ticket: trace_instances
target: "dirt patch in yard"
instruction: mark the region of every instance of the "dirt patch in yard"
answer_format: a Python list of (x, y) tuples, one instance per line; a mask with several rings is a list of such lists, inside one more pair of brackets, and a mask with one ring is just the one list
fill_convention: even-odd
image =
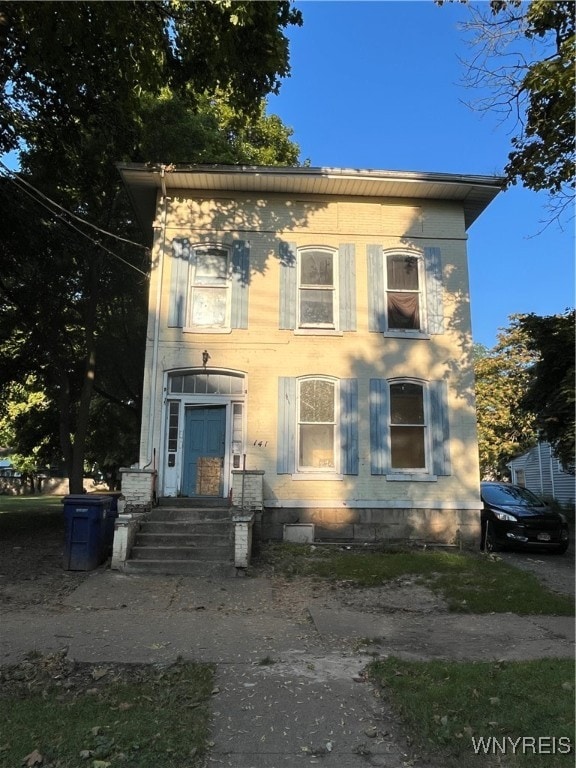
[(64, 524), (62, 516), (50, 512), (27, 519), (28, 525), (9, 525), (3, 524), (0, 530), (0, 611), (5, 612), (40, 607), (44, 610), (58, 610), (64, 597), (73, 592), (91, 573), (85, 572), (67, 571), (63, 569), (64, 536)]

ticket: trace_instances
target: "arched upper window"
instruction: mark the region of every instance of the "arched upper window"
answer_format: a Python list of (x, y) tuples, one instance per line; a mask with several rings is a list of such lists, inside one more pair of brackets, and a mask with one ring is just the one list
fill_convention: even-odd
[(229, 253), (226, 248), (215, 246), (199, 246), (194, 248), (194, 257), (191, 267), (191, 283), (188, 321), (187, 325), (192, 328), (205, 329), (229, 327), (230, 286), (229, 273)]
[(216, 243), (192, 244), (188, 238), (173, 238), (170, 265), (170, 291), (168, 301), (168, 326), (187, 329), (194, 332), (217, 333), (229, 332), (233, 328), (248, 328), (248, 301), (250, 273), (249, 246), (245, 241), (235, 240), (230, 246)]
[(335, 328), (337, 300), (336, 295), (336, 264), (335, 253), (329, 249), (319, 248), (307, 248), (299, 251), (298, 258), (299, 281), (298, 286), (298, 299), (299, 327), (306, 328)]
[(402, 248), (384, 249), (381, 244), (369, 244), (367, 249), (368, 293), (368, 312), (369, 330), (394, 336), (423, 338), (429, 335), (445, 333), (443, 270), (440, 248), (426, 246), (419, 251)]

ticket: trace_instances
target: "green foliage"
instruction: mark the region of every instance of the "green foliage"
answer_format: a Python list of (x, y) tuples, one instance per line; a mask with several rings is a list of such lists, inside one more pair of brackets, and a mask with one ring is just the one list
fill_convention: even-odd
[(527, 390), (530, 374), (530, 366), (535, 362), (535, 354), (528, 349), (525, 335), (521, 329), (513, 323), (509, 328), (501, 330), (498, 336), (498, 342), (492, 350), (477, 347), (474, 364), (476, 384), (476, 403), (480, 467), (482, 479), (500, 479), (508, 475), (506, 464), (510, 459), (526, 450), (537, 442), (534, 416), (521, 407), (523, 395)]
[(547, 46), (548, 54), (544, 58), (529, 65), (519, 85), (520, 90), (527, 97), (525, 126), (523, 132), (512, 140), (513, 149), (505, 170), (510, 184), (519, 179), (531, 190), (548, 190), (555, 194), (560, 193), (565, 185), (574, 188), (574, 162), (575, 136), (574, 127), (576, 116), (574, 95), (575, 83), (575, 54), (574, 5), (573, 0), (531, 0), (526, 13), (524, 35), (531, 40), (537, 39)]
[(527, 387), (521, 402), (522, 407), (535, 415), (535, 423), (541, 438), (550, 443), (555, 456), (560, 460), (564, 467), (574, 473), (575, 455), (575, 410), (576, 406), (575, 383), (575, 328), (576, 312), (572, 310), (561, 314), (542, 317), (532, 314), (520, 316), (516, 322), (518, 329), (525, 335), (527, 348), (536, 356), (536, 360), (529, 370)]
[[(300, 13), (287, 2), (254, 3), (219, 0), (197, 4), (166, 0), (159, 2), (0, 3), (0, 83), (0, 151), (18, 148), (25, 180), (67, 210), (101, 230), (88, 229), (42, 199), (32, 201), (21, 184), (2, 181), (0, 194), (6, 214), (0, 252), (3, 266), (0, 283), (0, 388), (33, 374), (47, 399), (46, 413), (53, 415), (49, 435), (58, 436), (73, 492), (81, 491), (85, 455), (106, 467), (134, 461), (141, 399), (147, 292), (145, 249), (110, 239), (104, 232), (116, 232), (133, 241), (140, 237), (116, 169), (117, 161), (166, 160), (170, 162), (297, 163), (298, 147), (290, 141), (291, 131), (276, 118), (265, 116), (263, 97), (276, 90), (289, 69), (286, 27), (301, 23)], [(114, 439), (114, 430), (123, 430), (122, 437)]]
[(50, 399), (34, 376), (29, 375), (22, 382), (12, 381), (0, 388), (0, 445), (9, 450), (11, 462), (15, 470), (26, 476), (33, 476), (39, 469), (59, 462), (60, 454), (54, 417)]
[(503, 478), (507, 475), (506, 464), (510, 459), (528, 449), (540, 439), (551, 443), (555, 455), (567, 469), (573, 471), (575, 454), (575, 310), (568, 310), (563, 314), (541, 317), (534, 314), (510, 316), (510, 326), (502, 330), (498, 337), (498, 343), (491, 351), (478, 346), (475, 351), (476, 398), (481, 475), (487, 479)]
[[(507, 765), (547, 768), (552, 764), (560, 768), (571, 768), (575, 759), (572, 750), (550, 754), (551, 737), (563, 738), (566, 746), (573, 738), (573, 701), (574, 661), (566, 659), (549, 659), (515, 662), (412, 662), (390, 658), (373, 662), (369, 668), (369, 677), (382, 687), (397, 713), (403, 720), (416, 743), (427, 752), (440, 750), (443, 755), (442, 765), (458, 768), (487, 765), (485, 753), (475, 761), (472, 738), (493, 736), (501, 741), (503, 737), (545, 737), (548, 753), (534, 755), (529, 747), (524, 755), (521, 748)], [(498, 754), (493, 765), (501, 764)]]
[[(480, 94), (472, 106), (480, 111), (490, 111), (513, 123), (512, 147), (505, 170), (507, 186), (520, 182), (529, 189), (550, 192), (553, 216), (560, 218), (573, 199), (575, 176), (575, 132), (576, 106), (574, 98), (575, 78), (575, 17), (573, 0), (528, 0), (494, 0), (481, 4), (460, 0), (468, 6), (471, 19), (462, 24), (474, 53), (466, 65), (465, 84)], [(438, 5), (443, 5), (445, 0), (436, 0)]]
[(231, 106), (227, 94), (219, 93), (210, 97), (202, 97), (196, 107), (191, 108), (184, 98), (165, 88), (160, 97), (144, 97), (142, 101), (142, 138), (137, 159), (148, 162), (214, 164), (269, 165), (298, 166), (299, 147), (291, 141), (293, 130), (285, 126), (277, 116), (266, 116), (264, 100), (260, 102), (253, 114), (247, 116)]
[(302, 24), (301, 14), (286, 1), (261, 3), (220, 0), (198, 3), (163, 0), (156, 2), (0, 3), (0, 78), (3, 88), (0, 100), (0, 150), (18, 149), (21, 140), (46, 150), (59, 138), (69, 145), (77, 145), (98, 126), (104, 147), (107, 137), (122, 134), (124, 150), (129, 151), (135, 132), (134, 116), (139, 114), (141, 93), (156, 95), (167, 85), (193, 105), (206, 92), (225, 88), (232, 106), (246, 112), (255, 109), (263, 97), (278, 90), (280, 79), (289, 73), (288, 41), (283, 31), (288, 26)]

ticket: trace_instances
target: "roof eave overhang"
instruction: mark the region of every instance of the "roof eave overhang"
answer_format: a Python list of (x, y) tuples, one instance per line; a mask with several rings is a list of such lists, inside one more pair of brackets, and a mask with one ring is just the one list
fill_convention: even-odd
[(117, 165), (144, 232), (149, 234), (155, 215), (158, 194), (170, 196), (177, 191), (191, 191), (209, 193), (230, 192), (234, 193), (295, 195), (386, 198), (459, 202), (463, 208), (467, 230), (503, 188), (503, 177), (462, 175), (441, 173), (295, 167), (212, 166), (194, 165), (167, 166), (156, 164), (129, 164)]

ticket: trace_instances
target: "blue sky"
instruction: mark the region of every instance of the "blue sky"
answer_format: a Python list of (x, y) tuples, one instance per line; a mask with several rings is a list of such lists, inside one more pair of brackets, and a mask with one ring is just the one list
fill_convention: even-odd
[[(309, 159), (312, 166), (442, 172), (499, 176), (506, 164), (512, 125), (502, 126), (495, 115), (482, 116), (464, 104), (476, 95), (460, 85), (464, 70), (459, 58), (468, 58), (469, 50), (457, 23), (468, 17), (467, 7), (457, 5), (436, 6), (431, 0), (363, 2), (297, 1), (304, 18), (304, 26), (289, 31), (292, 74), (281, 86), (280, 94), (269, 99), (269, 112), (279, 115), (283, 122), (294, 129), (293, 139), (301, 146), (301, 159)], [(500, 194), (469, 230), (469, 247), (473, 340), (489, 347), (495, 345), (498, 329), (509, 325), (508, 317), (515, 313), (557, 314), (574, 305), (574, 237), (570, 222), (563, 231), (554, 223), (541, 232), (547, 197), (516, 186)]]

